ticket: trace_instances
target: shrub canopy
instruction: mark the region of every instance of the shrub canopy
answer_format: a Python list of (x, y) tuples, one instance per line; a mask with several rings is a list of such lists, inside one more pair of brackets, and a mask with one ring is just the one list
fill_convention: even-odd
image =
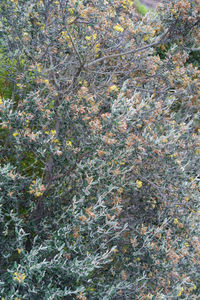
[(0, 3), (1, 52), (0, 73), (0, 164), (0, 295), (5, 299), (162, 299), (181, 297), (197, 299), (199, 292), (199, 185), (198, 171), (199, 167), (199, 70), (198, 60), (190, 54), (199, 52), (199, 1), (185, 0), (162, 4), (156, 12), (151, 12), (142, 17), (136, 11), (133, 1), (31, 0), (7, 0)]

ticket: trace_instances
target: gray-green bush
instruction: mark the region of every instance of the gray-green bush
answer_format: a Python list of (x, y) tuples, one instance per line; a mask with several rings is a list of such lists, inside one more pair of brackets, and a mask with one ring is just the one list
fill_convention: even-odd
[[(177, 1), (160, 7), (156, 14), (152, 13), (142, 17), (137, 14), (132, 1), (68, 1), (64, 0), (18, 1), (7, 0), (1, 3), (2, 47), (0, 94), (1, 139), (0, 148), (1, 158), (0, 193), (0, 294), (3, 299), (164, 299), (172, 298), (197, 299), (199, 294), (199, 155), (199, 94), (199, 69), (188, 61), (191, 49), (199, 45), (199, 5), (197, 1)], [(160, 51), (164, 51), (164, 57), (160, 56)]]

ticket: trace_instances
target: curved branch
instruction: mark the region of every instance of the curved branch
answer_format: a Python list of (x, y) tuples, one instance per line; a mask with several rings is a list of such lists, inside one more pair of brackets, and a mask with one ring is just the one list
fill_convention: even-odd
[(134, 54), (138, 52), (142, 51), (155, 46), (163, 42), (163, 41), (167, 35), (168, 31), (168, 29), (161, 37), (159, 41), (155, 42), (145, 46), (135, 49), (134, 49), (124, 52), (116, 54), (114, 54), (102, 57), (93, 61), (89, 63), (84, 65), (84, 67), (89, 67), (102, 61), (113, 58), (119, 57), (130, 54)]

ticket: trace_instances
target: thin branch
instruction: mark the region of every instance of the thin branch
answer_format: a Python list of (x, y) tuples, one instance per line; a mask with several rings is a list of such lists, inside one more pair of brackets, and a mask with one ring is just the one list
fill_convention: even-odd
[(114, 54), (102, 57), (93, 61), (89, 63), (84, 65), (84, 67), (89, 67), (102, 61), (113, 58), (124, 56), (130, 54), (134, 54), (138, 52), (142, 51), (155, 46), (161, 43), (162, 43), (168, 32), (168, 29), (161, 37), (159, 41), (152, 43), (148, 45), (144, 46), (140, 48), (134, 49), (124, 52), (116, 54)]
[(52, 57), (50, 53), (49, 54), (50, 63), (51, 67), (51, 71), (55, 85), (57, 88), (58, 89), (60, 89), (60, 85), (57, 81), (55, 73), (53, 69), (54, 69), (54, 67)]
[(83, 63), (81, 57), (75, 44), (70, 32), (66, 23), (65, 21), (65, 24), (67, 31), (68, 34), (72, 43), (74, 49), (77, 55), (81, 65), (83, 65)]
[(81, 66), (83, 65), (83, 63), (81, 57), (77, 48), (75, 44), (72, 36), (70, 32), (67, 24), (66, 21), (64, 10), (62, 4), (61, 6), (61, 1), (60, 4), (62, 9), (63, 17), (64, 24), (68, 34), (72, 43), (74, 49), (77, 55)]
[(191, 51), (194, 52), (200, 51), (200, 47), (196, 48), (191, 48)]

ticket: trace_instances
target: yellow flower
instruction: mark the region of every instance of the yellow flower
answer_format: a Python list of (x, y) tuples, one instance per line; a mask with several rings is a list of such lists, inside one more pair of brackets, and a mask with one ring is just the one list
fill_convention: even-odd
[(197, 149), (195, 153), (198, 154), (200, 154), (200, 149)]
[(14, 280), (19, 282), (20, 284), (26, 277), (25, 273), (15, 272), (14, 273), (13, 280), (14, 278)]
[(54, 143), (59, 143), (59, 140), (58, 139), (54, 139), (53, 142)]
[(175, 9), (172, 9), (171, 12), (174, 16), (177, 12)]
[(17, 133), (16, 131), (14, 134), (13, 132), (13, 137), (15, 137), (19, 135), (18, 131)]
[(95, 45), (94, 48), (97, 53), (98, 51), (99, 53), (100, 49), (101, 44), (99, 43)]
[(72, 146), (72, 142), (69, 140), (70, 141), (66, 141), (66, 145), (71, 147)]
[(2, 97), (0, 95), (0, 105), (3, 104)]
[(41, 71), (40, 65), (38, 63), (37, 66), (37, 70), (39, 74)]
[(141, 261), (140, 257), (137, 257), (137, 261)]
[(183, 291), (184, 291), (184, 290), (183, 286), (177, 295), (177, 297), (180, 297), (181, 296)]
[(41, 192), (36, 192), (35, 195), (37, 197), (39, 197), (43, 195), (43, 193)]
[(74, 9), (73, 8), (69, 8), (68, 10), (73, 16), (74, 12)]
[(147, 34), (143, 37), (143, 41), (147, 41), (149, 39), (149, 35)]
[(115, 30), (119, 32), (123, 32), (124, 30), (122, 26), (118, 24), (113, 27), (114, 29)]
[(56, 130), (52, 130), (50, 131), (52, 135), (56, 135)]
[(174, 224), (178, 224), (178, 219), (176, 217), (174, 220)]
[(15, 85), (20, 89), (24, 88), (23, 87), (23, 85), (19, 83)]
[(61, 34), (65, 39), (68, 35), (66, 31), (62, 31)]
[(37, 197), (38, 197), (42, 196), (44, 191), (45, 191), (45, 187), (44, 185), (39, 183), (39, 184), (36, 185), (38, 186), (35, 186), (36, 182), (37, 181), (33, 180), (31, 185), (29, 187), (29, 192), (30, 194), (34, 194), (36, 198)]
[(131, 6), (133, 3), (133, 1), (129, 0), (123, 0), (124, 5), (129, 6)]
[(143, 184), (142, 181), (138, 180), (136, 180), (136, 184), (137, 188), (141, 188)]
[(92, 36), (85, 36), (86, 41), (87, 40), (91, 40)]
[(23, 251), (22, 247), (21, 249), (17, 248), (18, 254), (19, 254)]
[(118, 91), (118, 87), (115, 85), (111, 85), (113, 86), (109, 87), (109, 91)]

